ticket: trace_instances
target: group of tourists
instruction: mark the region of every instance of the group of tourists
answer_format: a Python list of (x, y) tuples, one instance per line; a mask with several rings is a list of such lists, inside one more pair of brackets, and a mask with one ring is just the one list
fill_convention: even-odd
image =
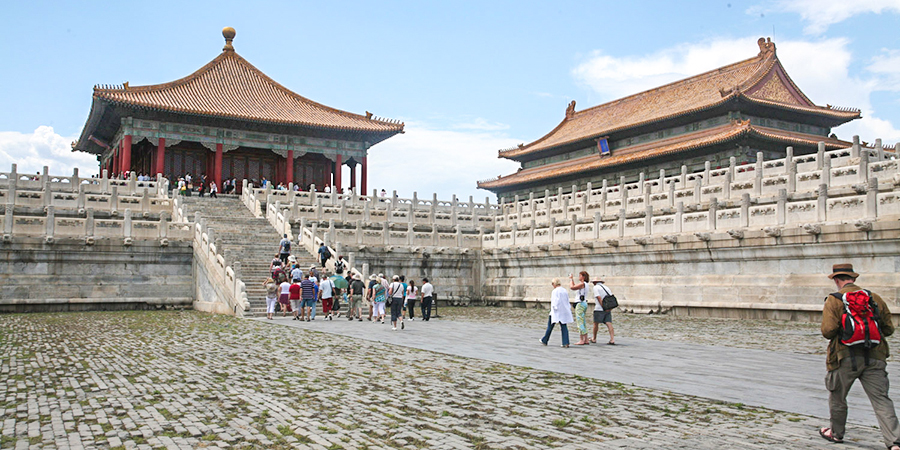
[[(210, 198), (218, 198), (219, 188), (215, 181), (210, 179), (203, 173), (198, 179), (193, 178), (188, 172), (184, 176), (178, 177), (175, 188), (179, 195), (184, 196), (191, 196), (194, 191), (198, 192), (199, 197), (204, 197), (207, 193)], [(237, 181), (235, 177), (223, 181), (223, 189), (225, 194), (230, 194), (234, 192)]]
[(314, 266), (302, 270), (295, 257), (291, 255), (291, 242), (285, 233), (279, 244), (279, 250), (270, 265), (271, 276), (263, 284), (266, 290), (267, 319), (272, 320), (278, 307), (284, 317), (291, 312), (293, 320), (308, 321), (316, 320), (316, 302), (321, 301), (323, 313), (328, 321), (343, 316), (340, 305), (348, 305), (346, 316), (348, 320), (363, 321), (364, 310), (368, 309), (367, 321), (385, 324), (387, 308), (390, 308), (392, 330), (405, 329), (404, 317), (415, 320), (416, 302), (421, 300), (421, 320), (430, 321), (434, 296), (434, 288), (427, 278), (423, 278), (421, 290), (412, 279), (407, 281), (405, 275), (394, 275), (389, 282), (384, 274), (370, 275), (368, 285), (364, 284), (360, 274), (350, 274), (348, 265), (343, 257), (339, 255), (334, 264), (334, 276), (326, 268), (326, 262), (333, 256), (323, 242), (318, 250), (322, 271)]
[[(573, 345), (588, 345), (596, 342), (600, 324), (606, 324), (609, 335), (608, 345), (616, 345), (615, 342), (611, 311), (616, 303), (609, 304), (615, 297), (605, 285), (602, 279), (595, 279), (592, 286), (588, 272), (582, 270), (579, 274), (577, 283), (571, 273), (569, 277), (569, 289), (576, 292), (576, 300), (571, 303), (567, 288), (563, 287), (559, 278), (554, 278), (551, 283), (553, 289), (551, 293), (550, 306), (547, 329), (544, 336), (539, 340), (542, 345), (548, 345), (549, 339), (556, 324), (560, 325), (562, 340), (562, 347), (566, 348), (570, 347), (568, 324), (574, 322), (577, 327), (581, 339)], [(593, 337), (589, 338), (586, 316), (589, 298), (595, 299), (595, 305), (593, 311)]]

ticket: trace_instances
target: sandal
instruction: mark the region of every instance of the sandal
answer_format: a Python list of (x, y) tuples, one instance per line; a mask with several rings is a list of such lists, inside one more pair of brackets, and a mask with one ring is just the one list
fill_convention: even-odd
[(594, 337), (594, 339), (589, 339), (589, 342), (592, 343), (597, 343), (597, 341)]
[(819, 429), (819, 433), (821, 437), (831, 442), (836, 443), (843, 443), (843, 440), (834, 436), (833, 431), (831, 428), (824, 427)]
[(609, 341), (607, 345), (618, 345), (615, 342), (611, 341)]

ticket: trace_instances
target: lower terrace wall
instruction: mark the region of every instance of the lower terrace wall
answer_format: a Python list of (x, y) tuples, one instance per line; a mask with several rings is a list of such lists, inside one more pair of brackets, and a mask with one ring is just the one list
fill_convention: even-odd
[(859, 285), (880, 294), (892, 309), (895, 323), (900, 323), (900, 222), (874, 222), (872, 230), (862, 230), (851, 224), (821, 226), (820, 234), (811, 234), (799, 228), (783, 230), (781, 236), (771, 236), (762, 231), (746, 231), (741, 240), (724, 233), (680, 235), (675, 243), (660, 237), (647, 237), (642, 245), (633, 240), (601, 241), (589, 241), (515, 248), (508, 253), (503, 249), (485, 250), (483, 301), (513, 306), (537, 307), (549, 300), (551, 278), (559, 276), (567, 284), (568, 274), (586, 270), (594, 277), (601, 276), (620, 302), (623, 310), (638, 312), (669, 312), (678, 315), (820, 321), (824, 297), (837, 290), (826, 276), (834, 263), (851, 262), (860, 274)]
[(450, 248), (419, 248), (416, 252), (407, 247), (398, 248), (386, 247), (368, 247), (363, 250), (351, 253), (351, 264), (367, 276), (382, 273), (389, 278), (393, 275), (405, 275), (407, 279), (414, 279), (417, 286), (421, 287), (423, 277), (428, 277), (434, 286), (440, 305), (467, 305), (473, 303), (482, 304), (482, 264), (480, 260), (480, 252)]
[(191, 307), (194, 280), (192, 272), (193, 251), (189, 241), (170, 241), (163, 247), (158, 240), (136, 240), (128, 247), (118, 239), (97, 239), (87, 246), (84, 239), (68, 238), (57, 239), (49, 245), (43, 237), (14, 237), (0, 243), (0, 312), (29, 312), (144, 309), (168, 306)]

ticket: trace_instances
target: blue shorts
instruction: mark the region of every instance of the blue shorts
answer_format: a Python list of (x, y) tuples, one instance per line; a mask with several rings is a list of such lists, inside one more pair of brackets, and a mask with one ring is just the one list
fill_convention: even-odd
[(306, 307), (315, 308), (316, 300), (314, 299), (303, 299), (302, 302), (302, 307)]

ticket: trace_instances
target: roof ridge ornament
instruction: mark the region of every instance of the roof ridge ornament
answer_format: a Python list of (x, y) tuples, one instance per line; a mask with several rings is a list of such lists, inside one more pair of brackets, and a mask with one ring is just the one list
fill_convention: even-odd
[(766, 38), (760, 37), (757, 42), (760, 49), (758, 56), (760, 57), (764, 57), (775, 53), (775, 45), (772, 41), (770, 37)]
[(225, 46), (223, 47), (223, 51), (228, 51), (233, 52), (234, 48), (232, 43), (236, 33), (235, 29), (231, 27), (226, 27), (222, 29), (222, 34), (225, 39)]
[(572, 100), (567, 107), (565, 115), (566, 119), (569, 119), (573, 117), (575, 113), (575, 109), (576, 101)]

